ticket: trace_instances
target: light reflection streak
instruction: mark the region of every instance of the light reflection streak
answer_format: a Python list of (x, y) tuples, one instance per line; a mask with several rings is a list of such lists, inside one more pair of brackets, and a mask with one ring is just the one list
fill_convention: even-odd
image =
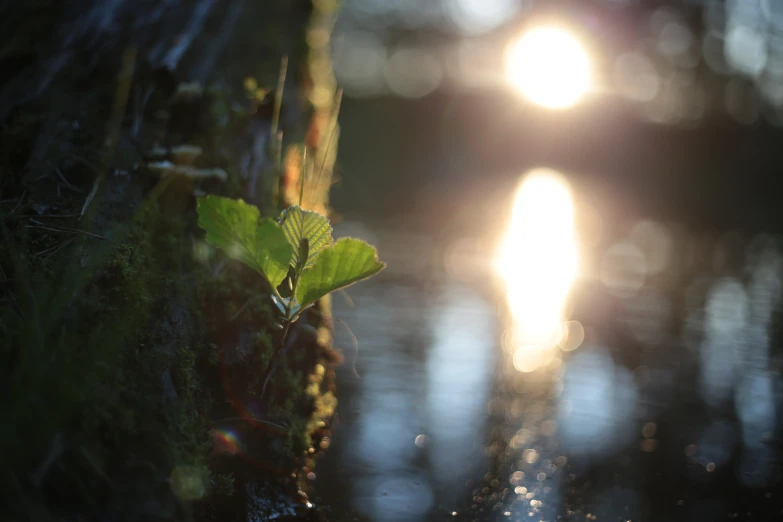
[(506, 336), (507, 345), (514, 353), (514, 366), (521, 371), (532, 371), (552, 360), (552, 350), (563, 341), (568, 331), (563, 324), (568, 295), (578, 270), (579, 256), (573, 221), (574, 205), (568, 184), (558, 173), (546, 169), (537, 169), (526, 176), (515, 197), (509, 228), (503, 240), (496, 262), (496, 269), (505, 282), (507, 301), (513, 325)]

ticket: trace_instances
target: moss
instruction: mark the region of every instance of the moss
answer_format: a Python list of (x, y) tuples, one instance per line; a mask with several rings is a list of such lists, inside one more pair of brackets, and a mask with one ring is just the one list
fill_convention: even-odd
[(224, 474), (214, 474), (211, 479), (213, 486), (213, 491), (216, 496), (225, 496), (229, 497), (234, 495), (235, 491), (235, 476), (231, 473)]
[[(305, 327), (279, 363), (264, 395), (262, 390), (280, 334), (264, 282), (255, 274), (227, 260), (200, 241), (190, 191), (176, 192), (177, 212), (158, 202), (154, 177), (132, 167), (143, 159), (126, 134), (113, 157), (104, 157), (105, 117), (111, 107), (116, 69), (102, 66), (85, 75), (77, 65), (59, 75), (57, 89), (13, 114), (0, 134), (2, 200), (21, 198), (0, 211), (39, 217), (44, 226), (19, 218), (4, 220), (0, 254), (3, 305), (0, 309), (0, 380), (8, 393), (0, 394), (0, 403), (7, 415), (0, 439), (3, 448), (13, 448), (0, 475), (0, 502), (29, 519), (59, 518), (148, 519), (143, 510), (151, 503), (157, 519), (186, 519), (195, 500), (242, 494), (242, 482), (249, 476), (233, 470), (249, 458), (272, 463), (266, 477), (288, 476), (311, 446), (310, 433), (322, 427), (334, 404), (317, 369), (325, 353)], [(211, 89), (197, 105), (174, 110), (159, 99), (160, 109), (173, 117), (144, 122), (151, 133), (144, 140), (180, 140), (203, 147), (202, 166), (223, 168), (230, 174), (227, 184), (202, 184), (199, 189), (240, 197), (245, 189), (236, 168), (237, 141), (263, 114), (250, 115), (231, 93), (249, 72), (274, 86), (282, 53), (291, 56), (289, 75), (294, 78), (296, 58), (304, 52), (304, 39), (297, 36), (291, 50), (265, 44), (271, 35), (246, 29), (254, 17), (243, 18), (243, 38), (231, 44), (242, 49), (249, 43), (268, 52), (257, 71), (241, 70), (240, 82), (227, 89)], [(241, 436), (246, 453), (225, 469), (215, 469), (210, 432), (220, 418), (235, 416), (278, 424), (283, 429), (249, 430)], [(103, 160), (111, 167), (131, 172), (129, 178), (108, 175), (87, 220), (77, 219), (88, 193)], [(293, 109), (288, 117), (286, 140), (303, 139), (302, 114)], [(54, 166), (83, 192), (58, 190)], [(230, 78), (247, 65), (239, 62), (218, 73)], [(190, 111), (192, 126), (171, 120)], [(293, 4), (277, 3), (274, 8), (289, 13)], [(301, 31), (303, 18), (298, 16), (290, 29)], [(261, 481), (265, 475), (254, 467), (250, 476)], [(72, 215), (54, 221), (49, 215)]]
[[(156, 203), (150, 202), (124, 230), (114, 231), (118, 241), (96, 249), (91, 245), (75, 245), (44, 261), (30, 253), (41, 247), (41, 235), (24, 233), (22, 228), (9, 231), (14, 241), (5, 243), (0, 256), (0, 267), (16, 266), (9, 278), (21, 281), (13, 295), (34, 295), (36, 299), (27, 304), (19, 327), (3, 329), (4, 356), (30, 362), (10, 367), (17, 384), (12, 397), (35, 396), (47, 406), (46, 413), (34, 418), (27, 414), (23, 425), (13, 415), (9, 421), (17, 428), (4, 436), (3, 445), (30, 450), (13, 461), (2, 478), (11, 483), (29, 473), (29, 463), (40, 462), (54, 439), (65, 433), (68, 448), (57, 456), (57, 466), (43, 472), (44, 488), (36, 494), (46, 494), (64, 480), (80, 485), (74, 496), (89, 505), (102, 496), (120, 495), (138, 462), (147, 463), (146, 494), (163, 500), (171, 495), (170, 474), (177, 470), (205, 469), (209, 443), (205, 417), (209, 409), (209, 395), (202, 385), (198, 372), (199, 360), (208, 358), (211, 349), (201, 341), (198, 328), (177, 323), (161, 326), (160, 317), (187, 316), (195, 307), (182, 279), (168, 274), (187, 272), (189, 261), (185, 220), (161, 219)], [(174, 401), (166, 400), (166, 375), (173, 386)], [(53, 496), (45, 505), (55, 512), (63, 508)], [(22, 413), (30, 407), (13, 402), (8, 409)], [(195, 490), (185, 488), (181, 492), (188, 501)], [(3, 324), (10, 324), (11, 311), (5, 310)], [(82, 270), (83, 258), (91, 259)], [(57, 364), (54, 372), (48, 363)]]

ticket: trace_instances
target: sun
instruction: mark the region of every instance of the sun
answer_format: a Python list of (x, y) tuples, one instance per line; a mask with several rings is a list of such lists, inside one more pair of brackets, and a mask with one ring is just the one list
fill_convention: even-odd
[(591, 81), (590, 61), (587, 51), (578, 39), (568, 32), (558, 27), (538, 27), (528, 31), (508, 46), (505, 57), (505, 74), (508, 82), (532, 102), (549, 109), (564, 109), (574, 106), (589, 90)]

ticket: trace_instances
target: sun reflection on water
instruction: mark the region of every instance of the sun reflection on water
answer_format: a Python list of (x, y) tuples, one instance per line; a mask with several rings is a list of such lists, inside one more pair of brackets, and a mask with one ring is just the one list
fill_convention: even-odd
[(525, 176), (516, 194), (509, 226), (501, 244), (494, 267), (504, 280), (509, 311), (513, 323), (504, 338), (504, 347), (513, 354), (514, 365), (519, 371), (529, 372), (548, 364), (555, 356), (555, 348), (562, 344), (572, 345), (569, 334), (571, 330), (564, 322), (568, 295), (578, 270), (579, 255), (574, 224), (574, 205), (569, 185), (561, 175), (549, 169), (536, 169)]

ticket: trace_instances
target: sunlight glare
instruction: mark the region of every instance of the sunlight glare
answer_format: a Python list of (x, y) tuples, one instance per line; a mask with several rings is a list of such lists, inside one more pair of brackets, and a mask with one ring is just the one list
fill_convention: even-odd
[[(534, 347), (541, 351), (551, 351), (563, 341), (568, 329), (564, 325), (564, 317), (569, 291), (577, 273), (579, 258), (573, 221), (574, 211), (571, 193), (565, 180), (555, 172), (540, 168), (526, 176), (515, 197), (510, 223), (498, 253), (495, 268), (505, 282), (507, 300), (513, 323), (511, 338), (516, 351), (523, 350), (514, 356), (515, 366), (522, 371), (531, 371), (551, 359), (544, 352), (533, 358)], [(522, 356), (529, 361), (536, 359), (538, 363), (521, 363)]]
[(508, 82), (528, 99), (537, 104), (550, 109), (564, 109), (575, 105), (590, 87), (590, 61), (583, 45), (573, 36), (564, 30), (554, 27), (540, 27), (528, 31), (520, 38), (509, 45), (505, 58), (505, 72)]

